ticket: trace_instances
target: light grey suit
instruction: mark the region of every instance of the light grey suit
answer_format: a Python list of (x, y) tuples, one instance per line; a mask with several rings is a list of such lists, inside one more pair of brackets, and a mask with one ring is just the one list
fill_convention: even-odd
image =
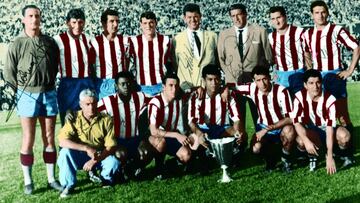
[(237, 34), (234, 27), (229, 28), (221, 32), (220, 31), (218, 42), (218, 53), (219, 57), (220, 65), (224, 72), (225, 76), (226, 82), (250, 82), (251, 78), (250, 74), (253, 68), (257, 65), (269, 65), (273, 63), (273, 59), (272, 54), (271, 47), (268, 41), (268, 34), (264, 28), (254, 24), (248, 24), (247, 41), (244, 42), (245, 46), (243, 58), (243, 61), (241, 61), (238, 47)]

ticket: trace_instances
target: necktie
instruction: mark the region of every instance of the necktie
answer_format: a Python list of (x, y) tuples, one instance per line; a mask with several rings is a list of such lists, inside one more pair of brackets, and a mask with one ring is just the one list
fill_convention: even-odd
[(244, 31), (239, 29), (238, 32), (238, 47), (241, 59), (242, 62), (243, 60), (243, 47), (242, 32)]
[(197, 34), (197, 32), (193, 32), (193, 34), (195, 41), (196, 45), (196, 47), (197, 45), (199, 56), (201, 52), (201, 43), (199, 38)]

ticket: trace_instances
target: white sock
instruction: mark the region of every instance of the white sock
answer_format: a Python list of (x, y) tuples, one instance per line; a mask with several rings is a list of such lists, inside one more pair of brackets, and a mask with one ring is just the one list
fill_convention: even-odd
[[(46, 163), (46, 169), (47, 173), (48, 183), (51, 183), (55, 181), (55, 163)], [(47, 147), (46, 149), (45, 147), (45, 152), (52, 152), (56, 151), (52, 148)]]
[(24, 185), (27, 185), (32, 184), (33, 180), (32, 182), (31, 172), (32, 174), (32, 166), (29, 166), (21, 165), (23, 173), (24, 179)]

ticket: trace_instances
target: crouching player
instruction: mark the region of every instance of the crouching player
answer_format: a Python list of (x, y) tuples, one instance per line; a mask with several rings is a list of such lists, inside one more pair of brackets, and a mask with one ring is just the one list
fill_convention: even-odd
[(98, 106), (99, 111), (109, 114), (114, 119), (114, 129), (118, 144), (118, 148), (115, 154), (117, 158), (121, 161), (126, 177), (130, 177), (140, 178), (141, 173), (145, 167), (152, 159), (152, 148), (145, 136), (144, 129), (141, 133), (138, 127), (141, 127), (140, 118), (145, 111), (148, 98), (146, 98), (144, 94), (140, 92), (136, 92), (134, 87), (135, 83), (133, 76), (130, 72), (122, 71), (115, 76), (115, 83), (117, 87), (117, 93), (111, 95), (103, 98), (99, 101)]
[(308, 154), (310, 171), (314, 171), (316, 168), (317, 158), (319, 155), (319, 149), (322, 145), (322, 143), (326, 143), (326, 169), (328, 174), (334, 174), (336, 171), (336, 167), (334, 159), (334, 151), (333, 146), (335, 146), (336, 152), (337, 155), (344, 160), (343, 166), (347, 167), (353, 164), (353, 156), (352, 151), (350, 148), (350, 132), (341, 126), (336, 127), (336, 111), (335, 104), (336, 100), (334, 96), (322, 89), (322, 77), (319, 71), (311, 69), (304, 72), (304, 89), (295, 94), (294, 108), (291, 114), (296, 131), (298, 135), (297, 141), (300, 149), (305, 150)]
[(276, 168), (276, 158), (273, 144), (281, 142), (282, 144), (282, 151), (281, 160), (283, 164), (283, 168), (284, 172), (291, 172), (291, 167), (290, 154), (291, 148), (295, 140), (296, 134), (289, 115), (292, 108), (292, 104), (288, 90), (284, 87), (280, 85), (272, 83), (270, 78), (269, 69), (263, 66), (257, 66), (252, 70), (252, 75), (254, 82), (243, 85), (237, 85), (236, 88), (240, 94), (244, 95), (252, 99), (257, 109), (259, 117), (257, 121), (256, 129), (256, 133), (253, 137), (252, 142), (252, 149), (255, 154), (260, 154), (265, 159), (266, 167), (266, 171), (270, 171)]
[(155, 164), (157, 176), (156, 178), (160, 179), (163, 178), (163, 174), (164, 170), (163, 165), (164, 159), (166, 154), (177, 157), (182, 163), (187, 163), (191, 157), (191, 151), (189, 147), (190, 140), (184, 133), (183, 111), (182, 100), (178, 97), (179, 93), (179, 79), (175, 72), (167, 72), (162, 80), (162, 92), (150, 100), (149, 105), (149, 118), (151, 135), (149, 138), (150, 143), (155, 149), (157, 153), (155, 157)]
[(116, 148), (116, 140), (114, 136), (114, 129), (111, 117), (97, 112), (97, 98), (95, 90), (86, 89), (81, 91), (79, 97), (81, 110), (77, 112), (73, 122), (66, 121), (64, 126), (59, 133), (59, 144), (62, 148), (59, 153), (58, 163), (59, 169), (59, 176), (60, 182), (64, 189), (60, 195), (60, 197), (67, 197), (74, 188), (76, 181), (76, 171), (81, 169), (88, 171), (99, 169), (101, 170), (100, 176), (104, 186), (112, 185), (114, 182), (114, 177), (118, 172), (120, 163), (113, 154)]
[(190, 99), (189, 103), (188, 114), (189, 124), (192, 132), (197, 136), (200, 141), (205, 139), (204, 137), (206, 133), (209, 139), (214, 139), (237, 135), (239, 135), (235, 149), (241, 150), (242, 152), (247, 143), (247, 137), (240, 123), (240, 118), (239, 105), (232, 94), (227, 101), (223, 101), (221, 97), (220, 83), (221, 71), (216, 65), (206, 65), (202, 71), (202, 76), (205, 86), (205, 97), (198, 97), (194, 94)]

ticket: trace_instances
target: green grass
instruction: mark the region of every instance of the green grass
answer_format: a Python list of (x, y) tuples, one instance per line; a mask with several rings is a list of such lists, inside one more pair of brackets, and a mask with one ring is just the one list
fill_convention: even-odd
[[(180, 177), (175, 177), (161, 181), (146, 180), (138, 182), (134, 181), (124, 184), (120, 184), (110, 189), (103, 189), (89, 182), (84, 172), (78, 172), (78, 184), (74, 194), (65, 201), (70, 202), (335, 202), (358, 202), (360, 198), (360, 181), (359, 150), (356, 154), (356, 166), (347, 170), (340, 170), (333, 176), (326, 175), (324, 161), (316, 172), (310, 173), (307, 166), (298, 167), (290, 174), (286, 175), (279, 171), (268, 174), (263, 173), (263, 163), (255, 156), (247, 152), (240, 167), (229, 171), (234, 181), (228, 184), (218, 184), (217, 180), (221, 174), (220, 170), (216, 168), (207, 176), (202, 176), (198, 174), (187, 175)], [(1, 112), (0, 117), (0, 202), (60, 202), (58, 193), (46, 189), (46, 175), (41, 153), (42, 149), (39, 128), (37, 130), (35, 152), (35, 163), (33, 169), (33, 174), (36, 190), (34, 195), (30, 196), (23, 195), (23, 183), (22, 174), (19, 162), (19, 150), (21, 142), (21, 130), (17, 116), (13, 115), (8, 123), (4, 122), (7, 112)], [(360, 140), (358, 136), (360, 129), (360, 90), (360, 83), (353, 83), (348, 85), (351, 118), (356, 128), (355, 142), (358, 149), (360, 146)], [(249, 133), (255, 130), (249, 126), (251, 122), (247, 122)], [(147, 172), (151, 176), (152, 166), (149, 166)], [(56, 130), (59, 131), (59, 123)]]

